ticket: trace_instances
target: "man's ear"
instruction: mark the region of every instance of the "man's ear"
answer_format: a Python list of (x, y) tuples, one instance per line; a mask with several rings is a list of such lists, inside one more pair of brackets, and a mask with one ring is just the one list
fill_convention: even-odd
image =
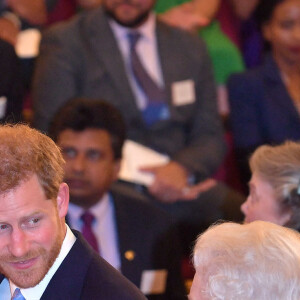
[(58, 194), (56, 199), (57, 203), (58, 213), (60, 218), (64, 218), (66, 215), (68, 210), (69, 200), (69, 188), (67, 184), (65, 183), (61, 183), (59, 189)]

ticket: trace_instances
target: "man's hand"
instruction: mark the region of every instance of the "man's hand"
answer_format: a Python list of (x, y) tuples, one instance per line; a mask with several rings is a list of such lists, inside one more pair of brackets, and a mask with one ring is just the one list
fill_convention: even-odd
[(171, 203), (179, 200), (184, 201), (188, 201), (196, 199), (200, 194), (207, 191), (216, 185), (216, 181), (210, 178), (198, 183), (194, 185), (188, 185), (188, 171), (181, 165), (175, 161), (171, 161), (171, 162), (163, 166), (143, 167), (141, 171), (153, 173), (155, 177), (154, 183), (148, 188), (149, 192), (157, 199), (163, 202), (167, 202)]
[(174, 202), (181, 199), (183, 189), (186, 187), (188, 180), (188, 171), (181, 165), (174, 161), (172, 161), (167, 164), (163, 166), (159, 166), (147, 167), (141, 169), (141, 171), (149, 172), (154, 174), (155, 178), (154, 182), (148, 189), (151, 194), (158, 199), (165, 202)]
[(210, 20), (206, 17), (205, 16), (201, 16), (195, 9), (194, 4), (193, 2), (189, 2), (182, 4), (175, 7), (162, 14), (159, 15), (159, 18), (164, 22), (168, 23), (169, 25), (178, 27), (184, 29), (184, 30), (195, 31), (207, 25), (208, 25)]
[(0, 38), (8, 42), (14, 46), (15, 46), (17, 40), (17, 36), (19, 32), (19, 30), (15, 24), (11, 21), (8, 19), (4, 17), (0, 17)]
[(193, 200), (199, 196), (200, 194), (209, 190), (215, 186), (217, 182), (213, 179), (211, 178), (209, 178), (205, 180), (194, 185), (188, 186), (185, 187), (182, 191), (182, 195), (181, 200), (187, 200), (185, 201)]

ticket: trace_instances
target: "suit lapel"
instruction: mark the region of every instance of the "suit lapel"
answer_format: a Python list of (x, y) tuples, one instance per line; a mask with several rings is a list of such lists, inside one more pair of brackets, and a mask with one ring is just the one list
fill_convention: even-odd
[(98, 59), (105, 67), (105, 69), (108, 73), (114, 84), (116, 89), (123, 98), (124, 100), (122, 104), (124, 111), (133, 116), (140, 115), (140, 112), (136, 104), (135, 98), (132, 90), (128, 80), (124, 64), (123, 59), (113, 33), (109, 25), (108, 20), (105, 14), (100, 7), (90, 20), (88, 25), (89, 29), (90, 40), (91, 46), (96, 54)]
[(292, 117), (293, 121), (300, 124), (299, 112), (297, 110), (292, 99), (289, 94), (280, 75), (280, 72), (275, 62), (271, 56), (267, 56), (263, 68), (265, 84), (265, 89), (269, 95), (269, 98), (272, 103), (269, 107), (275, 106), (279, 106), (278, 111), (284, 111), (288, 115)]
[(84, 284), (85, 276), (88, 270), (89, 264), (93, 255), (87, 251), (82, 245), (83, 241), (81, 236), (78, 236), (77, 232), (73, 230), (73, 232), (77, 239), (74, 245), (50, 281), (46, 289), (41, 298), (41, 300), (66, 299), (80, 299), (81, 292)]
[(170, 53), (170, 49), (169, 40), (167, 37), (166, 28), (161, 22), (157, 21), (156, 24), (156, 32), (158, 49), (158, 53), (160, 61), (161, 67), (162, 72), (167, 96), (167, 101), (170, 108), (171, 106), (171, 83), (173, 82), (172, 77), (177, 73), (176, 69), (174, 62), (175, 60), (172, 59), (172, 53)]
[(127, 206), (128, 202), (124, 203), (118, 194), (113, 192), (112, 195), (115, 211), (115, 217), (117, 225), (117, 229), (119, 242), (119, 246), (121, 262), (121, 273), (139, 287), (140, 285), (140, 280), (141, 268), (142, 264), (139, 262), (138, 249), (135, 248), (134, 236), (135, 236), (132, 230), (128, 224), (132, 222), (128, 219), (131, 218), (130, 213), (130, 207)]

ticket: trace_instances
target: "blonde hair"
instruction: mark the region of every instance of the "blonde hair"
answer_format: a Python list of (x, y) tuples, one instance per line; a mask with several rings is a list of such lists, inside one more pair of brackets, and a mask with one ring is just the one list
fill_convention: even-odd
[(63, 171), (64, 161), (60, 151), (56, 145), (50, 138), (36, 130), (24, 124), (10, 125), (0, 125), (0, 193), (5, 193), (13, 189), (22, 183), (30, 179), (30, 177), (36, 174), (47, 198), (50, 199), (56, 198), (60, 185), (63, 180)]
[(259, 147), (252, 155), (249, 161), (251, 172), (259, 175), (262, 180), (264, 180), (270, 184), (274, 191), (275, 200), (279, 202), (279, 206), (283, 212), (289, 211), (291, 215), (290, 221), (284, 225), (295, 229), (300, 230), (300, 144), (295, 142), (288, 141), (283, 144), (276, 146), (264, 145)]
[(208, 230), (198, 237), (194, 250), (194, 264), (197, 271), (196, 275), (201, 277), (203, 290), (199, 291), (199, 295), (205, 295), (207, 299), (222, 300), (233, 300), (237, 299), (250, 300), (254, 299), (259, 300), (266, 300), (270, 299), (275, 300), (300, 300), (300, 238), (299, 233), (290, 229), (271, 223), (260, 221), (256, 221), (251, 223), (243, 225), (232, 223), (224, 223), (219, 225), (211, 226)]

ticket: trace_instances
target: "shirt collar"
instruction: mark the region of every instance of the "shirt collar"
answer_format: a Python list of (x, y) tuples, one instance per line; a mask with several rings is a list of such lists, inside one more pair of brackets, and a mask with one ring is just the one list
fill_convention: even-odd
[[(46, 289), (50, 281), (71, 249), (76, 240), (76, 238), (70, 229), (68, 225), (66, 225), (66, 234), (63, 242), (61, 248), (60, 252), (58, 256), (50, 269), (46, 275), (41, 282), (37, 285), (31, 288), (24, 289), (20, 289), (22, 294), (25, 298), (26, 299), (40, 299), (42, 295)], [(11, 294), (12, 296), (14, 291), (17, 287), (14, 283), (10, 281), (10, 286)]]
[(155, 39), (156, 22), (156, 18), (155, 13), (151, 12), (147, 21), (139, 27), (135, 29), (127, 28), (129, 27), (122, 26), (112, 19), (109, 19), (109, 23), (117, 39), (122, 39), (127, 38), (127, 34), (131, 31), (137, 31), (142, 35), (143, 39), (148, 40), (146, 41), (151, 41)]
[[(103, 219), (103, 215), (105, 215), (109, 207), (110, 197), (108, 193), (107, 193), (103, 195), (103, 196), (95, 205), (88, 209), (94, 216), (97, 220), (101, 220)], [(81, 216), (85, 210), (81, 207), (72, 203), (69, 203), (69, 208), (68, 213), (72, 219), (73, 220), (80, 220)]]

